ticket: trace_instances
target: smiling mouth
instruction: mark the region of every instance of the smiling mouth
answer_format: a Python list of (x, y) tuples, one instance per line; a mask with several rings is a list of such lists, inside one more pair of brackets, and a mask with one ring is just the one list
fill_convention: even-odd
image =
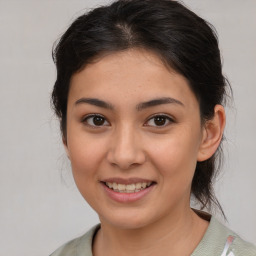
[(119, 193), (134, 193), (139, 192), (155, 184), (155, 182), (141, 182), (129, 184), (124, 184), (112, 182), (103, 182), (103, 184), (112, 190)]

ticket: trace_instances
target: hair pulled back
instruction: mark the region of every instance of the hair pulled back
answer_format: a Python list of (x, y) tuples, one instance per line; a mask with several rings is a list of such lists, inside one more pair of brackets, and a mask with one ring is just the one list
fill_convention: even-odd
[[(66, 138), (66, 124), (67, 104), (70, 81), (73, 74), (79, 71), (89, 63), (104, 55), (133, 48), (142, 48), (153, 52), (158, 55), (164, 63), (186, 78), (199, 103), (202, 123), (212, 118), (214, 114), (214, 108), (216, 104), (222, 104), (225, 96), (225, 89), (228, 84), (222, 73), (222, 66), (216, 33), (211, 25), (191, 11), (176, 1), (166, 0), (118, 0), (107, 6), (97, 8), (77, 18), (61, 37), (53, 52), (53, 57), (57, 70), (57, 77), (52, 94), (52, 103), (56, 114), (59, 118), (63, 138)], [(197, 163), (191, 190), (192, 195), (201, 203), (202, 208), (210, 207), (213, 202), (222, 210), (220, 205), (214, 194), (212, 184), (219, 167), (216, 161), (217, 156), (220, 152), (220, 148), (209, 160)]]

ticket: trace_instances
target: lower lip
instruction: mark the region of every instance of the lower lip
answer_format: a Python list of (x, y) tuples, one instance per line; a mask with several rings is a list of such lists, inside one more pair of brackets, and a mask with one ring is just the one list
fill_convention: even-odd
[(123, 193), (117, 192), (107, 187), (103, 182), (102, 185), (107, 195), (112, 199), (116, 201), (121, 203), (125, 203), (134, 202), (139, 200), (143, 198), (150, 193), (155, 185), (155, 184), (152, 185), (138, 192), (130, 193)]

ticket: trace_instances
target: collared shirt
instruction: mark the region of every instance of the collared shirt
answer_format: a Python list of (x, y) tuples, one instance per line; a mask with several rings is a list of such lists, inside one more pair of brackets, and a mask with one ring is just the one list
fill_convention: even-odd
[[(247, 242), (242, 239), (235, 233), (219, 222), (215, 217), (211, 217), (211, 219), (208, 228), (202, 239), (194, 251), (190, 256), (256, 256), (256, 247), (252, 244)], [(89, 230), (86, 234), (71, 241), (65, 244), (57, 250), (49, 256), (93, 256), (92, 251), (92, 246), (93, 238), (96, 233), (100, 227), (100, 223)]]

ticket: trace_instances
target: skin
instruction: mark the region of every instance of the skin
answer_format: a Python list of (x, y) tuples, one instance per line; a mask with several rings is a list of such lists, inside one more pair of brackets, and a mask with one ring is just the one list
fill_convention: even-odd
[[(94, 239), (93, 252), (95, 256), (108, 255), (179, 255), (190, 255), (201, 240), (208, 226), (208, 222), (200, 218), (190, 207), (190, 199), (191, 185), (197, 161), (206, 160), (214, 154), (220, 142), (225, 124), (225, 114), (222, 106), (216, 105), (214, 118), (203, 125), (200, 119), (199, 104), (186, 79), (164, 65), (158, 57), (152, 53), (139, 49), (132, 49), (127, 51), (110, 54), (93, 63), (88, 65), (81, 71), (73, 75), (68, 98), (67, 117), (67, 137), (63, 140), (67, 154), (71, 162), (74, 179), (80, 192), (85, 199), (98, 214), (101, 222), (101, 228)], [(150, 180), (156, 183), (150, 192), (144, 197), (138, 201), (125, 203), (116, 202), (105, 193), (101, 181), (111, 178), (140, 178)], [(162, 98), (170, 98), (175, 100), (152, 106), (143, 103)], [(107, 106), (97, 106), (89, 99), (95, 99), (106, 102)], [(95, 125), (92, 114), (100, 115), (101, 125)], [(153, 120), (154, 115), (162, 116), (163, 126)]]

